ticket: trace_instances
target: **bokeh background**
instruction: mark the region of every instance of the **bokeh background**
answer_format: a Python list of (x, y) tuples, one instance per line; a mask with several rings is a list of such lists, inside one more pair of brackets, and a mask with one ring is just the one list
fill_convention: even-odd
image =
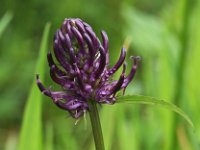
[[(52, 44), (53, 34), (60, 26), (64, 18), (78, 17), (87, 22), (92, 26), (99, 36), (102, 29), (106, 31), (109, 36), (111, 67), (119, 56), (120, 50), (123, 45), (129, 45), (128, 55), (138, 55), (142, 57), (138, 72), (133, 82), (127, 89), (126, 94), (139, 94), (151, 96), (165, 100), (179, 106), (190, 117), (196, 127), (192, 129), (183, 118), (172, 112), (161, 107), (135, 104), (118, 104), (110, 106), (102, 106), (100, 114), (106, 148), (108, 150), (196, 150), (200, 149), (200, 76), (200, 0), (123, 0), (119, 1), (113, 0), (83, 0), (60, 0), (56, 1), (40, 0), (1, 0), (0, 3), (0, 149), (11, 150), (16, 150), (20, 142), (20, 134), (25, 108), (32, 84), (35, 79), (35, 68), (37, 59), (39, 56), (40, 45), (44, 28), (47, 22), (51, 23), (50, 33), (48, 43), (48, 49), (52, 51)], [(42, 150), (78, 150), (83, 149), (90, 150), (94, 149), (92, 135), (89, 118), (79, 120), (77, 124), (75, 120), (71, 119), (68, 114), (54, 106), (50, 100), (42, 95), (41, 132), (41, 137), (37, 137), (42, 141)], [(45, 85), (55, 85), (50, 79), (48, 73), (49, 69), (46, 61), (45, 64)], [(27, 136), (26, 140), (35, 140), (32, 136)], [(127, 58), (128, 68), (133, 63)], [(33, 130), (39, 126), (33, 124)], [(34, 117), (29, 118), (34, 123)], [(33, 143), (32, 148), (36, 145)]]

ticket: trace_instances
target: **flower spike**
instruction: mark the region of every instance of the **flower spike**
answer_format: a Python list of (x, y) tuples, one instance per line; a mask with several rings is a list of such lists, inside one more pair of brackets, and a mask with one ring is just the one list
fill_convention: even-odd
[[(53, 81), (60, 85), (62, 89), (61, 91), (53, 91), (50, 89), (44, 87), (39, 78), (39, 75), (36, 75), (36, 82), (40, 91), (45, 95), (51, 98), (54, 104), (60, 108), (69, 112), (70, 115), (74, 118), (79, 118), (84, 115), (85, 112), (89, 111), (89, 101), (93, 99), (96, 103), (103, 104), (114, 104), (116, 100), (116, 93), (121, 90), (126, 88), (133, 78), (137, 69), (140, 57), (131, 57), (134, 63), (130, 72), (127, 77), (125, 76), (126, 64), (124, 61), (126, 56), (126, 52), (125, 48), (121, 48), (121, 53), (119, 59), (116, 63), (113, 68), (108, 68), (109, 62), (109, 45), (108, 47), (109, 42), (108, 37), (105, 31), (101, 32), (102, 43), (98, 38), (90, 25), (77, 18), (71, 18), (69, 19), (65, 19), (60, 29), (57, 30), (53, 39), (53, 52), (48, 52), (47, 57), (48, 62), (50, 69), (50, 75)], [(112, 77), (113, 75), (122, 65), (123, 67), (121, 74), (118, 80), (113, 80)], [(52, 55), (55, 55), (55, 59), (58, 61), (54, 61), (54, 60)]]

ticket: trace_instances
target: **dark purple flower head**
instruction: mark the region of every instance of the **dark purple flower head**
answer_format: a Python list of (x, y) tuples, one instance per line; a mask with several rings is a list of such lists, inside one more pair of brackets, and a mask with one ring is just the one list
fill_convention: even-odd
[[(44, 87), (39, 79), (39, 77), (37, 74), (37, 84), (40, 90), (46, 95), (52, 98), (53, 102), (59, 107), (66, 110), (70, 113), (72, 117), (77, 118), (81, 116), (89, 109), (88, 105), (88, 101), (93, 100), (100, 104), (104, 103), (111, 104), (115, 103), (116, 99), (115, 96), (118, 91), (126, 88), (134, 76), (137, 68), (139, 57), (130, 57), (133, 61), (133, 65), (131, 70), (128, 76), (125, 76), (125, 72), (126, 66), (124, 63), (126, 52), (125, 48), (122, 48), (119, 60), (117, 62), (112, 68), (108, 68), (109, 61), (108, 46), (108, 39), (107, 35), (103, 30), (101, 33), (102, 39), (102, 43), (98, 38), (92, 29), (91, 26), (79, 19), (65, 19), (61, 27), (56, 33), (54, 37), (54, 50), (53, 52), (58, 62), (55, 62), (50, 51), (47, 55), (47, 57), (50, 69), (50, 75), (53, 81), (60, 85), (63, 90), (61, 91), (52, 91)], [(122, 72), (118, 80), (112, 80), (112, 75), (123, 65)]]

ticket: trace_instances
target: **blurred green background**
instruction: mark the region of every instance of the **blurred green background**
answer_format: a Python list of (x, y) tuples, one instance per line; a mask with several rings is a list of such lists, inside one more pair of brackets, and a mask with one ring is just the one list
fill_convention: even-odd
[[(52, 50), (52, 41), (54, 32), (59, 28), (64, 18), (69, 18), (78, 17), (87, 22), (92, 26), (99, 36), (102, 29), (106, 31), (109, 37), (111, 66), (116, 61), (123, 43), (130, 43), (130, 47), (128, 51), (128, 55), (140, 55), (142, 58), (136, 77), (132, 83), (127, 89), (126, 94), (139, 94), (157, 97), (173, 103), (180, 107), (193, 121), (195, 127), (194, 131), (179, 115), (161, 108), (152, 106), (132, 104), (118, 104), (110, 106), (103, 105), (101, 111), (101, 120), (105, 142), (106, 150), (196, 150), (200, 149), (200, 90), (199, 86), (200, 82), (200, 0), (123, 0), (119, 1), (113, 0), (106, 1), (90, 0), (64, 0), (53, 1), (43, 0), (29, 0), (25, 1), (19, 0), (1, 0), (0, 3), (0, 113), (0, 149), (11, 150), (17, 149), (19, 142), (19, 138), (23, 117), (24, 110), (33, 80), (35, 80), (35, 71), (36, 62), (39, 55), (40, 45), (44, 28), (47, 22), (51, 22), (50, 33), (48, 43), (48, 49)], [(82, 119), (75, 125), (76, 121), (70, 118), (68, 114), (58, 109), (49, 99), (42, 95), (42, 114), (41, 131), (42, 137), (38, 137), (42, 145), (42, 150), (78, 150), (83, 149), (90, 150), (94, 149), (92, 135), (89, 118)], [(45, 85), (56, 85), (49, 79), (47, 61), (45, 64)], [(29, 118), (33, 122), (32, 126), (34, 127), (34, 116)], [(25, 139), (31, 141), (33, 137), (29, 136)], [(127, 58), (129, 68), (132, 62)]]

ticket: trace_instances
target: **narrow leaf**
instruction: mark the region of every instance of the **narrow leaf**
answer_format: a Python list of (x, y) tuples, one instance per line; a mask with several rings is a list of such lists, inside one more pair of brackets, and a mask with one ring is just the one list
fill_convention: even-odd
[(0, 38), (3, 32), (4, 31), (11, 20), (12, 18), (12, 14), (9, 12), (5, 13), (5, 14), (0, 21)]
[[(36, 85), (35, 76), (33, 75), (34, 77), (30, 93), (26, 104), (24, 113), (23, 120), (20, 137), (18, 150), (42, 150), (42, 120), (41, 116), (42, 110), (41, 112), (42, 102), (42, 97), (41, 99), (42, 94), (39, 91)], [(48, 37), (50, 28), (50, 24), (48, 22), (45, 28), (40, 47), (40, 51), (39, 56), (37, 61), (36, 72), (36, 73), (40, 73), (41, 79), (44, 77), (45, 69), (46, 54), (48, 41)]]
[(53, 150), (54, 149), (53, 146), (54, 148), (53, 143), (54, 145), (53, 141), (54, 131), (53, 130), (53, 126), (52, 122), (48, 121), (50, 122), (47, 122), (45, 128), (46, 126), (46, 131), (45, 140), (46, 138), (45, 143), (45, 150)]
[(182, 116), (190, 125), (193, 129), (194, 127), (192, 121), (190, 119), (180, 108), (173, 104), (153, 97), (138, 95), (128, 95), (126, 96), (119, 96), (117, 99), (116, 103), (132, 103), (145, 104), (152, 105), (156, 106), (156, 105), (160, 106), (164, 108), (166, 108), (175, 112)]

